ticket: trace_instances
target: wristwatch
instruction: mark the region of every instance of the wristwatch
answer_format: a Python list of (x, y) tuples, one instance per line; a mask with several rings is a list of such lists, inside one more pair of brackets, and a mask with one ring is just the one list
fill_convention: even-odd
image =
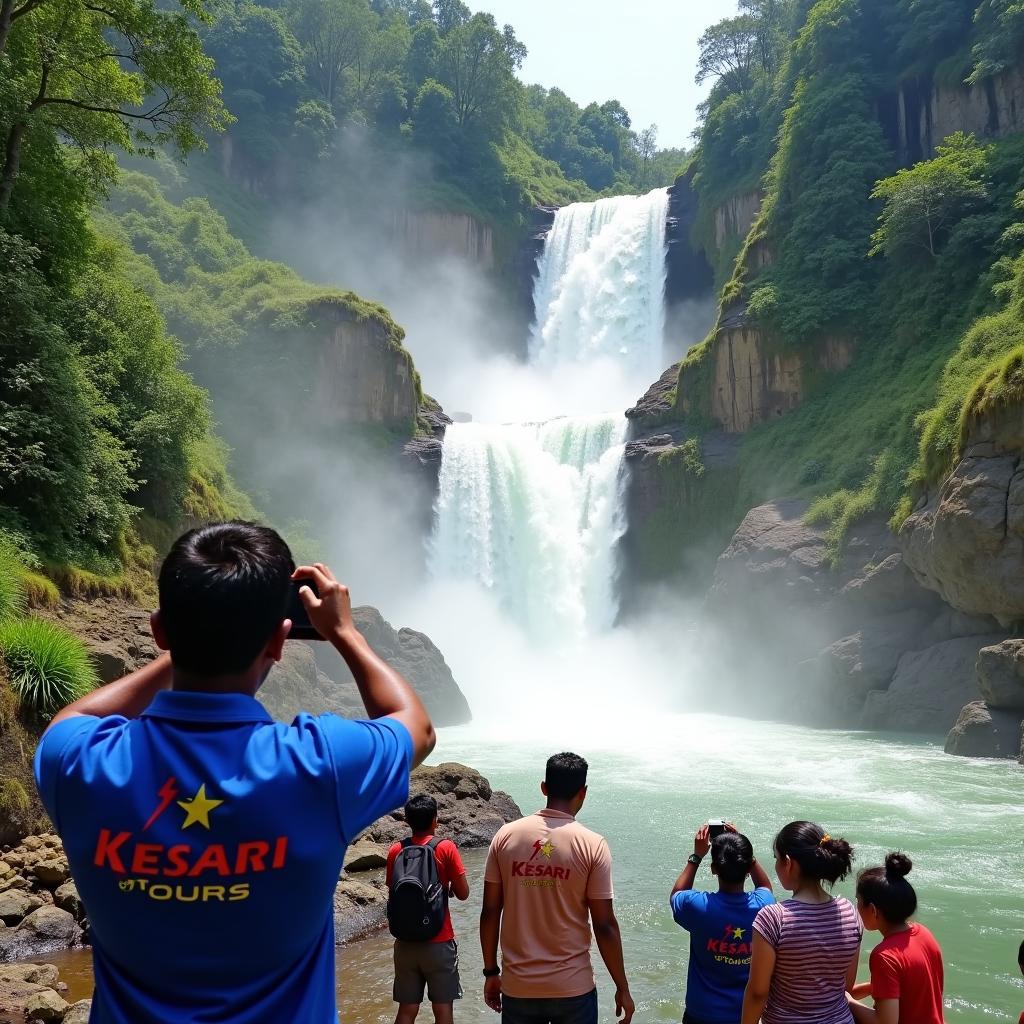
[(491, 968), (484, 968), (482, 973), (485, 978), (491, 978), (500, 976), (501, 972), (501, 968), (498, 966)]
[(696, 867), (699, 867), (703, 859), (703, 857), (695, 853), (691, 853), (687, 859), (687, 863), (692, 865)]

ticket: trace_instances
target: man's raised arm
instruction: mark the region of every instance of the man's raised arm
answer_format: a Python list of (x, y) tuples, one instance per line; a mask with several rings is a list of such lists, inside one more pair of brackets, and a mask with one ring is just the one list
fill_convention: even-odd
[(436, 737), (430, 717), (416, 693), (402, 675), (383, 661), (373, 650), (354, 624), (348, 588), (336, 580), (330, 570), (321, 563), (299, 567), (294, 578), (311, 580), (316, 584), (318, 595), (308, 587), (301, 588), (300, 595), (313, 627), (337, 649), (352, 673), (370, 719), (389, 717), (401, 722), (411, 734), (414, 749), (413, 766), (421, 764), (434, 748)]

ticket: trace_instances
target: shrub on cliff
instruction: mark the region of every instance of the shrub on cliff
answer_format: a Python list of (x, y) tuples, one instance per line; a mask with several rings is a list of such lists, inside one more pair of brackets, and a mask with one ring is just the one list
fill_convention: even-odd
[(25, 596), (23, 584), (23, 568), (16, 548), (0, 533), (0, 622), (8, 621), (16, 618), (25, 610)]
[(7, 622), (0, 626), (0, 648), (10, 676), (10, 685), (19, 702), (23, 715), (41, 721), (51, 718), (58, 710), (96, 687), (99, 681), (84, 645), (80, 640), (55, 624), (37, 617)]

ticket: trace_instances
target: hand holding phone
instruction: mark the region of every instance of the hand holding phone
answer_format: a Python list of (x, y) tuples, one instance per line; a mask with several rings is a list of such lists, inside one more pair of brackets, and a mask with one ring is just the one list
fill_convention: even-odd
[(314, 581), (306, 579), (292, 579), (291, 588), (286, 615), (292, 622), (292, 627), (288, 638), (302, 640), (320, 640), (325, 639), (310, 621), (309, 613), (300, 595), (301, 587), (309, 587), (315, 595), (319, 595)]
[(713, 819), (708, 821), (708, 826), (709, 838), (713, 840), (724, 833), (726, 830), (725, 822), (720, 819)]
[[(329, 568), (321, 562), (310, 566), (300, 566), (292, 576), (298, 605), (295, 611), (298, 618), (294, 619), (290, 638), (323, 639), (344, 643), (358, 635), (352, 616), (351, 601), (347, 587), (337, 581)], [(300, 625), (297, 633), (295, 623)]]

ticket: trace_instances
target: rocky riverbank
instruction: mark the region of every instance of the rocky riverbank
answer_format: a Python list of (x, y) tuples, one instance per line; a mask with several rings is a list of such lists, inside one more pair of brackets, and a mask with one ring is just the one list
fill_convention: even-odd
[(68, 987), (60, 981), (58, 968), (51, 964), (39, 963), (0, 964), (0, 1024), (23, 1024), (27, 1022), (62, 1022), (66, 1024), (88, 1024), (91, 1007), (90, 998), (70, 1003), (64, 998)]

